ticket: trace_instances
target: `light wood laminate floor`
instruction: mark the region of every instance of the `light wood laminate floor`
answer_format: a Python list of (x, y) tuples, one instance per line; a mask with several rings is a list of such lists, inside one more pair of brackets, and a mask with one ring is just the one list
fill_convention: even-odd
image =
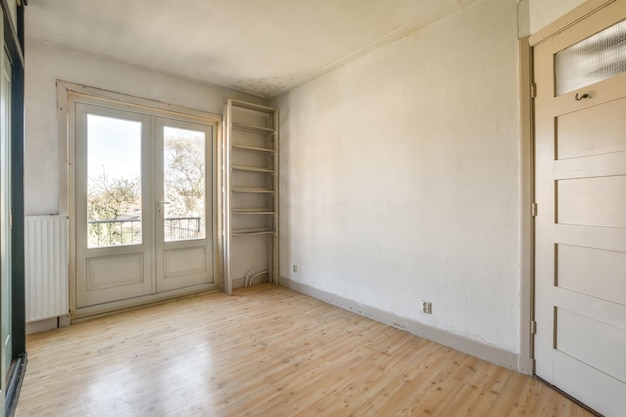
[(287, 416), (476, 416), (591, 416), (588, 412), (539, 381), (335, 307), (284, 288), (264, 284), (236, 291), (234, 295), (208, 294), (83, 322), (65, 328), (29, 336), (27, 342), (29, 362), (16, 413), (16, 417), (131, 416)]

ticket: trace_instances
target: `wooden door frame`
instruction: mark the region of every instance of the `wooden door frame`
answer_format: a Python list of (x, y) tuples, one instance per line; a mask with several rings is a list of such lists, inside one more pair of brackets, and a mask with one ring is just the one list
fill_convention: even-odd
[(74, 195), (75, 157), (73, 145), (76, 139), (74, 133), (75, 115), (73, 109), (74, 101), (81, 97), (102, 102), (114, 103), (116, 107), (131, 109), (141, 108), (147, 114), (161, 116), (169, 114), (172, 118), (181, 117), (191, 121), (195, 119), (200, 123), (209, 122), (213, 127), (214, 148), (213, 181), (216, 185), (215, 195), (212, 202), (214, 215), (213, 224), (213, 267), (216, 287), (222, 286), (221, 255), (221, 243), (222, 231), (218, 215), (220, 200), (219, 186), (221, 179), (218, 160), (221, 154), (221, 146), (222, 116), (214, 113), (132, 96), (125, 94), (65, 81), (56, 80), (57, 94), (58, 160), (60, 168), (58, 182), (59, 186), (58, 213), (69, 217), (69, 257), (68, 298), (70, 310), (67, 315), (58, 319), (61, 327), (70, 325), (70, 316), (73, 323), (88, 317), (92, 317), (151, 303), (178, 296), (189, 295), (190, 291), (186, 289), (172, 291), (167, 294), (155, 294), (133, 299), (119, 301), (82, 309), (84, 312), (77, 312), (75, 287), (76, 283), (75, 259), (76, 249), (73, 237), (75, 232), (74, 217)]
[(534, 68), (533, 55), (534, 47), (555, 35), (569, 28), (594, 13), (619, 0), (588, 0), (579, 6), (531, 36), (519, 40), (520, 82), (520, 146), (521, 200), (522, 204), (521, 213), (521, 278), (520, 351), (518, 367), (519, 372), (533, 376), (535, 372), (534, 343), (535, 323), (535, 307), (534, 302), (535, 294), (534, 257), (535, 245), (534, 222), (534, 211), (542, 208), (534, 208), (534, 183), (535, 179), (534, 152), (534, 116), (533, 91), (534, 81), (533, 74)]
[(534, 342), (533, 338), (534, 328), (534, 222), (533, 212), (534, 192), (534, 127), (533, 122), (534, 112), (532, 96), (532, 52), (528, 36), (519, 40), (520, 86), (520, 172), (521, 179), (520, 190), (521, 207), (520, 232), (521, 237), (520, 254), (521, 258), (520, 267), (520, 342), (518, 362), (518, 371), (527, 375), (533, 375), (535, 370), (534, 361)]

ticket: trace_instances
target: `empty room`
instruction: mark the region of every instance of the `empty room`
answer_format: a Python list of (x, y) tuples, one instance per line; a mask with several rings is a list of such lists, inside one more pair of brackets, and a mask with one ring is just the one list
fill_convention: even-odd
[(0, 67), (0, 387), (0, 417), (101, 416), (623, 416), (626, 409), (626, 11), (626, 0), (264, 0), (167, 2), (144, 0), (2, 0), (4, 51)]

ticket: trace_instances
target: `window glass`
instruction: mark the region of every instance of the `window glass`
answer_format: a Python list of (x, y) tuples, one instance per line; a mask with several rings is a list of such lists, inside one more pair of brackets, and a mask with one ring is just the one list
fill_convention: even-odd
[(556, 94), (561, 95), (600, 81), (604, 80), (621, 73), (626, 72), (626, 19), (596, 34), (561, 51), (556, 54)]

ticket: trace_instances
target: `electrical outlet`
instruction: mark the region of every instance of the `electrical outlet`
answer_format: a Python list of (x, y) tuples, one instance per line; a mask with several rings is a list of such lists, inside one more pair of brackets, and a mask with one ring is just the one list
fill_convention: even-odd
[(432, 314), (432, 303), (427, 301), (422, 301), (422, 311), (427, 314)]
[(293, 264), (292, 269), (294, 273), (298, 273), (299, 269), (298, 265), (297, 264)]

